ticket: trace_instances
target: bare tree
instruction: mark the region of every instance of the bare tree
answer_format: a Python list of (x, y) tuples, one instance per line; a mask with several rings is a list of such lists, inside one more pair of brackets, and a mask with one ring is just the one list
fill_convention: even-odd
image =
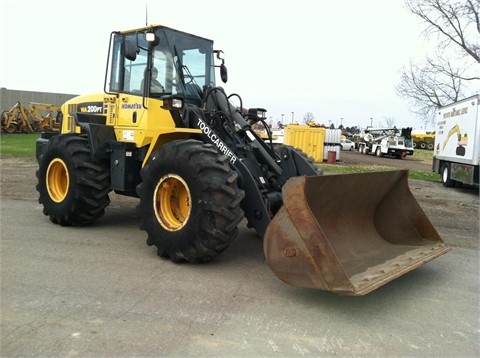
[[(418, 16), (427, 26), (424, 32), (427, 37), (437, 34), (439, 48), (444, 49), (452, 45), (456, 45), (462, 56), (468, 56), (478, 63), (480, 63), (480, 44), (477, 39), (480, 34), (480, 20), (479, 16), (480, 6), (480, 0), (405, 0), (406, 6), (412, 14)], [(476, 75), (474, 78), (479, 79)]]
[(424, 118), (432, 118), (435, 113), (437, 108), (448, 103), (456, 101), (463, 96), (462, 88), (461, 70), (455, 67), (447, 60), (439, 56), (435, 60), (428, 58), (422, 64), (410, 63), (409, 67), (404, 67), (400, 77), (400, 81), (396, 88), (397, 93), (401, 96), (409, 99), (417, 114)]
[(308, 124), (309, 122), (314, 120), (314, 114), (312, 112), (309, 112), (305, 113), (303, 117), (304, 123), (304, 124)]
[(411, 100), (413, 111), (425, 119), (432, 119), (438, 107), (457, 100), (467, 95), (469, 90), (467, 84), (476, 83), (480, 80), (480, 20), (479, 16), (480, 0), (405, 0), (406, 7), (411, 13), (420, 18), (425, 25), (424, 35), (428, 38), (437, 37), (437, 50), (434, 56), (428, 57), (421, 63), (412, 63), (402, 69), (399, 82), (396, 88), (398, 95)]
[(393, 117), (384, 117), (385, 122), (386, 124), (386, 128), (393, 128), (393, 127), (395, 123), (395, 118)]

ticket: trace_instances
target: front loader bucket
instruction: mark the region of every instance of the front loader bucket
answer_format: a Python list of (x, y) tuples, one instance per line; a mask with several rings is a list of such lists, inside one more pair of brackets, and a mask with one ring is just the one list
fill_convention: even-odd
[(283, 205), (267, 228), (264, 239), (264, 252), (268, 264), (277, 277), (290, 285), (331, 291), (340, 294), (357, 296), (366, 294), (450, 250), (444, 243), (410, 191), (408, 185), (408, 170), (372, 173), (302, 177), (293, 177), (283, 186)]

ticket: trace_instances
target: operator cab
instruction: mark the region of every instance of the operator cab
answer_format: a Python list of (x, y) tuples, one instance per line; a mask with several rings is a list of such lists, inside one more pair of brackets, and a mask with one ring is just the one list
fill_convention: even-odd
[[(200, 37), (161, 26), (153, 26), (148, 28), (122, 32), (112, 32), (109, 53), (110, 59), (105, 81), (105, 93), (126, 93), (150, 98), (181, 97), (187, 102), (200, 106), (202, 101), (204, 88), (208, 86), (215, 87), (215, 67), (220, 67), (222, 80), (226, 83), (227, 77), (223, 60), (220, 56), (222, 52), (213, 50), (213, 41)], [(222, 60), (221, 66), (215, 66), (214, 59), (215, 55)]]

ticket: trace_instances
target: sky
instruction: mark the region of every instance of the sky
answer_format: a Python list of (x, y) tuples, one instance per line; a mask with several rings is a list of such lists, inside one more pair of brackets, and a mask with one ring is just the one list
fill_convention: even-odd
[(429, 45), (421, 34), (423, 29), (416, 18), (405, 9), (402, 0), (306, 0), (274, 1), (258, 0), (188, 1), (184, 0), (130, 1), (41, 1), (3, 0), (0, 4), (2, 33), (1, 37), (0, 86), (8, 89), (77, 94), (85, 94), (103, 91), (110, 32), (140, 27), (146, 24), (160, 24), (214, 40), (215, 48), (224, 51), (229, 77), (227, 84), (219, 82), (228, 94), (237, 93), (242, 97), (244, 107), (250, 108), (257, 107), (266, 108), (268, 120), (302, 123), (306, 113), (312, 113), (317, 123), (351, 126), (386, 125), (385, 118), (391, 118), (396, 126), (432, 130), (410, 111), (408, 100), (396, 96), (395, 89), (403, 65), (408, 65), (410, 59), (420, 58)]

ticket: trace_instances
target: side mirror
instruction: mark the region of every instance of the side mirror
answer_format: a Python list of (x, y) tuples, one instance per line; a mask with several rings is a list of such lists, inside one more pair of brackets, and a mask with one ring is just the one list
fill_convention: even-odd
[(228, 74), (226, 66), (222, 63), (220, 66), (220, 73), (221, 79), (223, 83), (227, 83), (228, 79)]
[(127, 38), (125, 41), (124, 48), (124, 55), (127, 59), (131, 61), (135, 61), (137, 53), (138, 53), (138, 48), (136, 42), (131, 39)]
[(222, 62), (222, 64), (220, 66), (220, 74), (222, 82), (225, 83), (228, 81), (228, 75), (226, 66), (224, 64), (224, 58), (223, 54), (224, 54), (222, 50), (216, 50), (212, 51), (216, 54), (217, 59), (221, 60)]

